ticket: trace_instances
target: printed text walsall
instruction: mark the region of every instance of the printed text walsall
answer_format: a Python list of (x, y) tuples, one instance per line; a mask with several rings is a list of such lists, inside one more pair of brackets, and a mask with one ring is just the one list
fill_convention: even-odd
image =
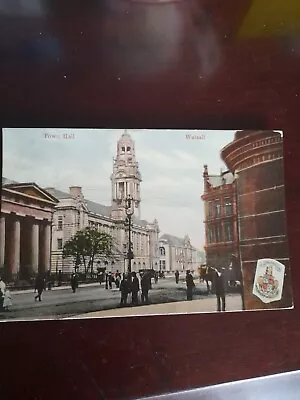
[(204, 140), (206, 139), (206, 135), (204, 134), (199, 135), (193, 134), (186, 134), (185, 136), (187, 140)]

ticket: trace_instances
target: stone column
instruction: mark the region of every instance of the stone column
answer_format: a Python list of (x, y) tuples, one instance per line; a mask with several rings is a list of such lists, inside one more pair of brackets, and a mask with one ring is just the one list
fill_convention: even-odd
[(49, 223), (45, 225), (44, 230), (44, 257), (43, 262), (45, 270), (46, 272), (50, 267), (50, 254), (51, 248), (50, 250), (51, 240), (51, 226)]
[(39, 227), (38, 223), (34, 222), (33, 222), (32, 226), (31, 235), (31, 265), (33, 269), (34, 272), (38, 272), (39, 258)]
[(20, 220), (17, 219), (13, 221), (12, 231), (11, 256), (11, 271), (13, 275), (17, 274), (19, 272), (20, 268)]
[(1, 216), (0, 225), (0, 267), (3, 267), (5, 258), (5, 217), (3, 216)]

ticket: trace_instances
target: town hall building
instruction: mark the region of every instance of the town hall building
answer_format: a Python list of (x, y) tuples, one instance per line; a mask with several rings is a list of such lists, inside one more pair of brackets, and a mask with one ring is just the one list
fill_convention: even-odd
[[(114, 240), (114, 253), (106, 269), (113, 271), (127, 271), (126, 256), (128, 249), (128, 229), (126, 225), (126, 199), (130, 196), (133, 202), (134, 212), (132, 219), (131, 239), (134, 257), (132, 261), (132, 270), (137, 271), (141, 269), (159, 268), (159, 228), (157, 220), (150, 222), (140, 219), (140, 207), (141, 203), (140, 188), (142, 179), (135, 153), (135, 143), (126, 131), (117, 142), (117, 153), (113, 163), (113, 171), (111, 177), (111, 205), (107, 206), (85, 199), (81, 186), (73, 186), (69, 188), (69, 192), (63, 192), (53, 188), (45, 189), (59, 201), (53, 218), (51, 272), (55, 273), (59, 271), (69, 274), (74, 269), (74, 259), (63, 259), (62, 254), (64, 245), (77, 231), (89, 226), (111, 235)], [(107, 259), (99, 259), (101, 267), (106, 263)]]
[[(22, 279), (27, 280), (38, 272), (57, 274), (69, 275), (74, 271), (75, 261), (73, 257), (63, 258), (63, 250), (65, 243), (79, 231), (87, 227), (92, 227), (113, 237), (113, 254), (108, 260), (104, 256), (94, 260), (96, 266), (105, 267), (109, 271), (126, 272), (128, 267), (129, 234), (126, 210), (126, 202), (131, 199), (132, 214), (131, 221), (131, 244), (134, 257), (131, 261), (131, 271), (150, 269), (169, 271), (195, 269), (199, 262), (197, 250), (191, 244), (188, 236), (182, 239), (174, 236), (165, 234), (159, 237), (160, 229), (156, 219), (150, 222), (141, 218), (141, 188), (142, 178), (136, 157), (135, 143), (125, 129), (117, 143), (116, 156), (113, 161), (111, 179), (111, 205), (105, 205), (86, 199), (81, 186), (72, 186), (65, 192), (52, 187), (42, 188), (34, 183), (21, 183), (2, 178), (1, 242), (0, 247), (0, 272), (9, 280)], [(84, 266), (80, 265), (78, 271), (84, 270)]]

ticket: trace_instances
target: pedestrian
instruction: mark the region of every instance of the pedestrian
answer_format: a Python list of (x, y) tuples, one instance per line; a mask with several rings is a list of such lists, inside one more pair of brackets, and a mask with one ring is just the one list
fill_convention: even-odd
[(120, 278), (119, 279), (120, 282), (122, 279), (121, 273), (120, 273), (118, 269), (116, 272), (116, 277)]
[(10, 291), (6, 289), (5, 291), (3, 305), (3, 309), (6, 311), (8, 311), (9, 307), (12, 306), (12, 298), (11, 293)]
[(131, 290), (132, 296), (132, 305), (138, 305), (138, 294), (139, 290), (140, 290), (138, 277), (137, 277), (135, 272), (132, 272)]
[(192, 274), (191, 275), (190, 270), (187, 270), (186, 273), (186, 277), (187, 295), (187, 300), (192, 300), (193, 298), (193, 290), (195, 286)]
[(158, 281), (158, 277), (159, 279), (158, 274), (158, 273), (159, 272), (155, 271), (154, 276), (155, 283), (159, 282)]
[(42, 298), (41, 298), (43, 291), (45, 288), (45, 281), (42, 275), (40, 274), (38, 274), (35, 281), (35, 291), (36, 289), (38, 294), (35, 297), (35, 302), (38, 298), (40, 302), (41, 300), (42, 302)]
[(58, 277), (58, 286), (61, 286), (62, 284), (62, 272), (63, 271), (59, 270)]
[(215, 270), (214, 276), (215, 282), (215, 290), (217, 298), (217, 311), (225, 311), (226, 307), (225, 294), (225, 288), (224, 275), (216, 269)]
[(120, 284), (121, 278), (119, 273), (117, 272), (115, 275), (115, 284), (117, 289), (121, 288), (120, 287)]
[(0, 310), (3, 310), (3, 305), (5, 294), (6, 289), (6, 285), (1, 276), (0, 277)]
[(73, 273), (71, 279), (71, 286), (73, 293), (75, 293), (77, 288), (78, 288), (78, 278), (76, 273)]
[(105, 287), (107, 291), (108, 289), (108, 279), (109, 281), (108, 273), (105, 273)]
[(112, 273), (110, 272), (108, 277), (109, 289), (112, 289), (113, 277)]
[(125, 306), (127, 305), (127, 301), (128, 295), (130, 292), (130, 286), (128, 282), (127, 278), (125, 274), (123, 274), (123, 277), (120, 284), (121, 298), (120, 304), (121, 306)]
[(142, 278), (141, 281), (141, 299), (142, 303), (144, 303), (148, 304), (149, 302), (149, 298), (148, 293), (150, 289), (150, 282), (151, 278), (150, 274), (145, 273)]
[(175, 279), (177, 285), (179, 282), (179, 272), (177, 269), (175, 273)]

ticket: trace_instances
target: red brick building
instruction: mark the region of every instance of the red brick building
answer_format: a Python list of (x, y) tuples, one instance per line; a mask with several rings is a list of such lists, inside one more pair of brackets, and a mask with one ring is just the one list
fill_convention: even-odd
[[(283, 138), (279, 132), (269, 131), (237, 131), (234, 140), (222, 149), (221, 155), (229, 169), (236, 177), (237, 204), (240, 258), (243, 277), (245, 309), (288, 307), (292, 305), (292, 298), (290, 280), (288, 248), (285, 213), (284, 177), (283, 160)], [(260, 299), (252, 294), (257, 259), (272, 258), (286, 265), (286, 272), (281, 300), (267, 304), (263, 303)]]
[[(204, 202), (205, 216), (204, 224), (205, 224), (206, 243), (205, 248), (207, 264), (217, 268), (228, 268), (231, 264), (233, 255), (238, 257), (238, 242), (236, 216), (236, 198), (234, 178), (231, 172), (227, 171), (217, 175), (209, 175), (207, 165), (205, 165), (203, 174), (204, 182), (204, 193), (201, 197)], [(234, 277), (238, 280), (239, 272), (235, 262), (234, 265)]]

